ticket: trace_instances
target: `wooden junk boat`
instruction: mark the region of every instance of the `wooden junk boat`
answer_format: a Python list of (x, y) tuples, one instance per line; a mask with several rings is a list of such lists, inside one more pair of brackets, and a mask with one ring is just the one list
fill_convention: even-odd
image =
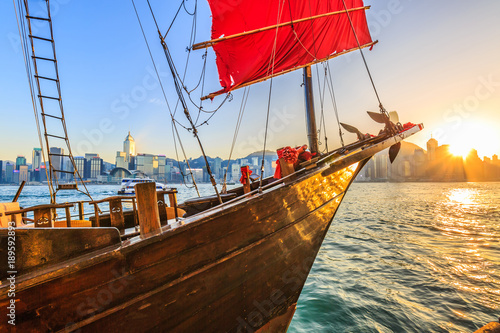
[[(82, 202), (56, 204), (54, 197), (59, 189), (78, 185), (63, 185), (51, 190), (52, 204), (21, 209), (18, 203), (0, 203), (0, 273), (2, 284), (0, 288), (1, 330), (12, 329), (21, 332), (129, 332), (150, 331), (173, 332), (285, 332), (293, 316), (300, 293), (323, 240), (339, 206), (353, 180), (368, 160), (378, 152), (390, 147), (391, 159), (395, 158), (401, 140), (421, 130), (423, 125), (402, 125), (393, 121), (382, 106), (380, 113), (371, 113), (370, 117), (386, 126), (377, 136), (364, 135), (347, 124), (344, 129), (358, 133), (358, 141), (330, 152), (320, 153), (312, 104), (311, 65), (350, 51), (373, 45), (367, 27), (362, 0), (320, 1), (287, 0), (282, 2), (286, 9), (276, 25), (276, 1), (264, 1), (269, 7), (270, 14), (267, 19), (258, 15), (256, 21), (238, 20), (244, 12), (250, 18), (265, 7), (246, 0), (234, 5), (234, 1), (209, 0), (213, 17), (212, 37), (227, 36), (197, 46), (213, 46), (218, 56), (219, 72), (224, 89), (218, 94), (298, 68), (304, 68), (309, 140), (309, 147), (316, 156), (295, 165), (284, 157), (280, 157), (281, 179), (267, 178), (255, 183), (243, 177), (245, 185), (214, 196), (191, 199), (177, 205), (176, 190), (156, 192), (153, 183), (137, 184), (135, 197), (115, 197), (89, 202), (94, 208), (94, 215), (85, 221)], [(45, 59), (36, 56), (34, 42), (38, 37), (31, 34), (31, 20), (47, 21), (52, 32), (50, 13), (45, 17), (32, 17), (27, 6), (18, 9), (27, 19), (26, 30), (34, 64)], [(267, 39), (274, 48), (271, 74), (261, 65), (269, 62), (269, 54), (260, 56), (251, 50), (254, 41)], [(314, 57), (309, 51), (314, 48), (311, 26), (319, 41)], [(227, 47), (249, 56), (233, 59)], [(59, 171), (50, 164), (49, 179), (54, 180)], [(70, 216), (70, 207), (79, 207), (80, 216)], [(104, 215), (98, 206), (108, 203), (110, 212)], [(56, 219), (55, 211), (67, 211), (63, 219)], [(44, 81), (35, 71), (38, 90)], [(169, 48), (160, 38), (170, 64)], [(123, 210), (125, 201), (131, 201), (131, 210)], [(38, 92), (40, 104), (48, 97)], [(242, 42), (246, 38), (257, 38), (249, 44)], [(48, 117), (48, 111), (42, 109), (42, 117)], [(62, 105), (60, 117), (65, 126)], [(26, 212), (33, 212), (33, 218), (26, 217)], [(173, 69), (176, 88), (178, 77)], [(48, 153), (49, 164), (54, 154)], [(251, 65), (249, 59), (260, 60)], [(53, 44), (53, 37), (45, 41)], [(282, 45), (293, 45), (285, 50)]]

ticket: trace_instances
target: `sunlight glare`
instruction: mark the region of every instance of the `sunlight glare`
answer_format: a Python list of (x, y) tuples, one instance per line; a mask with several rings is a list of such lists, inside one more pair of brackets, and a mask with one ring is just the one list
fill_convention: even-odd
[(472, 149), (476, 149), (480, 158), (484, 156), (490, 157), (500, 152), (500, 137), (498, 129), (493, 126), (492, 124), (485, 121), (470, 121), (461, 125), (461, 128), (457, 131), (451, 132), (447, 143), (450, 145), (450, 153), (456, 156), (466, 157)]
[(450, 143), (449, 151), (452, 155), (456, 156), (460, 156), (464, 158), (468, 155), (473, 148), (469, 142), (455, 142), (451, 144)]

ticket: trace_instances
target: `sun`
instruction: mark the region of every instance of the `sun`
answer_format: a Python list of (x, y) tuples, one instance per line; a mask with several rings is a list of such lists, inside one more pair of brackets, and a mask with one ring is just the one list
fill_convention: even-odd
[(490, 157), (500, 152), (500, 137), (498, 128), (497, 128), (490, 123), (483, 121), (472, 121), (465, 123), (457, 130), (449, 133), (448, 140), (446, 140), (449, 145), (449, 152), (456, 156), (461, 156), (465, 158), (470, 152), (473, 149), (477, 150), (478, 154), (481, 158), (484, 156)]
[(452, 155), (465, 158), (470, 152), (473, 148), (470, 145), (466, 144), (465, 145), (461, 143), (451, 143), (449, 147), (449, 151)]

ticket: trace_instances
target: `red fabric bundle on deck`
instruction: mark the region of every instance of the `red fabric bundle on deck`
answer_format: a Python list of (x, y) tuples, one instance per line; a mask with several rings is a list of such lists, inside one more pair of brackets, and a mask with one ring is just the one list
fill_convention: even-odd
[(249, 166), (242, 166), (241, 169), (241, 174), (242, 174), (240, 178), (240, 183), (244, 185), (247, 183), (247, 179), (249, 178), (252, 173), (252, 172), (249, 168)]

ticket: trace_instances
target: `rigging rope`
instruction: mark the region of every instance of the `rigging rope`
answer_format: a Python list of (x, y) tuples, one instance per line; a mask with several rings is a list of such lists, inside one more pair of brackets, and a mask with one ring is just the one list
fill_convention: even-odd
[(330, 72), (329, 78), (329, 82), (327, 79), (327, 82), (332, 101), (333, 106), (338, 126), (339, 131), (339, 135), (342, 146), (343, 147), (344, 147), (344, 143), (342, 129), (340, 122), (336, 100), (335, 94), (334, 93), (334, 89), (332, 77), (330, 67), (328, 62), (326, 68), (328, 72), (329, 74)]
[[(179, 14), (180, 11), (183, 6), (185, 0), (183, 0), (181, 3), (181, 4), (178, 9), (171, 23), (164, 36), (164, 38), (166, 38), (176, 19), (178, 14)], [(135, 9), (135, 6), (134, 7)]]
[(206, 155), (195, 125), (192, 120), (192, 118), (187, 107), (179, 82), (179, 76), (174, 63), (168, 47), (166, 43), (160, 30), (153, 11), (151, 6), (149, 0), (147, 0), (148, 5), (156, 26), (164, 52), (166, 58), (170, 68), (174, 83), (175, 88), (179, 98), (181, 101), (184, 113), (191, 126), (193, 135), (194, 135), (198, 143), (203, 156), (205, 161), (207, 172), (208, 173), (215, 192), (220, 203), (223, 203), (222, 199), (217, 188), (217, 185), (214, 178)]
[[(172, 126), (173, 128), (172, 133), (175, 129), (175, 132), (179, 141), (179, 144), (183, 153), (183, 155), (189, 170), (189, 174), (191, 177), (192, 182), (194, 186), (193, 186), (196, 190), (198, 197), (201, 197), (200, 193), (195, 180), (189, 161), (187, 157), (178, 131), (176, 126), (174, 122), (172, 122)], [(193, 187), (189, 187), (186, 183), (186, 179), (185, 178), (187, 177), (184, 173), (180, 164), (178, 154), (176, 141), (175, 136), (173, 136), (174, 140), (174, 145), (179, 169), (182, 176), (183, 183), (187, 188), (191, 188)]]
[(377, 90), (370, 71), (363, 52), (355, 29), (351, 18), (346, 5), (345, 0), (342, 0), (346, 14), (350, 23), (351, 28), (354, 34), (358, 47), (368, 74), (373, 88), (379, 103), (379, 107), (382, 113), (386, 113), (387, 115), (387, 112), (383, 106)]
[[(199, 86), (201, 81), (202, 85), (201, 97), (203, 94), (203, 90), (205, 79), (207, 56), (207, 50), (202, 57), (204, 60), (204, 64), (202, 70), (200, 74), (200, 78), (197, 85), (189, 91), (185, 83), (185, 80), (190, 59), (191, 50), (195, 40), (196, 40), (197, 14), (197, 0), (196, 0), (193, 13), (189, 13), (185, 7), (186, 12), (193, 17), (189, 44), (190, 46), (186, 49), (188, 53), (182, 79), (175, 68), (175, 72), (180, 83), (185, 92), (187, 93), (189, 100), (193, 106), (197, 108), (198, 112), (197, 119), (196, 117), (195, 125), (197, 124), (201, 112), (208, 113), (215, 113), (224, 105), (227, 100), (231, 101), (230, 94), (226, 95), (226, 97), (216, 109), (208, 111), (203, 109), (202, 105), (203, 101), (201, 101), (199, 106), (192, 98), (191, 93), (196, 90)], [(180, 99), (176, 103), (173, 114), (175, 118), (178, 107)], [(207, 120), (196, 126), (196, 128), (208, 123), (209, 118)], [(169, 30), (174, 23), (177, 17), (178, 12), (174, 18), (170, 25)], [(183, 0), (180, 7), (184, 6), (185, 0)], [(164, 35), (163, 39), (166, 39), (167, 34)], [(190, 130), (184, 126), (183, 126), (185, 129)]]
[[(324, 101), (325, 97), (326, 81), (326, 70), (323, 85), (323, 91), (321, 91), (321, 84), (319, 76), (319, 71), (318, 66), (316, 66), (318, 85), (318, 89), (320, 97), (321, 112), (321, 116), (320, 121), (318, 133), (318, 139), (321, 138), (321, 129), (323, 124), (323, 126), (325, 137), (325, 147), (327, 153), (328, 151), (328, 140), (327, 136), (326, 125), (324, 115)], [(318, 145), (321, 145), (321, 142), (318, 141)], [(324, 63), (323, 66), (325, 66)]]
[(139, 16), (136, 8), (134, 0), (131, 0), (143, 35), (155, 72), (162, 91), (163, 96), (170, 114), (173, 128), (172, 132), (174, 140), (174, 146), (176, 151), (177, 161), (180, 169), (183, 176), (183, 181), (186, 186), (184, 178), (178, 157), (174, 129), (178, 136), (179, 142), (181, 146), (186, 161), (188, 165), (189, 170), (193, 183), (193, 184), (196, 189), (199, 197), (200, 195), (197, 185), (193, 176), (191, 168), (188, 161), (179, 135), (175, 124), (178, 123), (174, 118), (169, 104), (166, 95), (159, 73), (150, 48)]
[(226, 184), (229, 167), (233, 152), (239, 132), (247, 102), (250, 90), (250, 86), (244, 88), (244, 90), (241, 104), (237, 120), (236, 126), (230, 151), (227, 166), (226, 171), (224, 175), (223, 182), (222, 193), (226, 193), (227, 191), (227, 184)]
[(261, 173), (259, 183), (259, 193), (263, 192), (262, 191), (262, 186), (264, 175), (266, 146), (267, 142), (268, 127), (271, 101), (273, 81), (273, 77), (274, 69), (276, 54), (277, 41), (278, 31), (278, 25), (281, 20), (282, 14), (284, 9), (280, 2), (278, 9), (277, 26), (275, 30), (275, 36), (270, 62), (268, 66), (267, 73), (269, 73), (269, 67), (271, 67), (271, 74), (268, 101), (266, 119), (265, 131), (263, 149), (263, 153), (261, 167)]

